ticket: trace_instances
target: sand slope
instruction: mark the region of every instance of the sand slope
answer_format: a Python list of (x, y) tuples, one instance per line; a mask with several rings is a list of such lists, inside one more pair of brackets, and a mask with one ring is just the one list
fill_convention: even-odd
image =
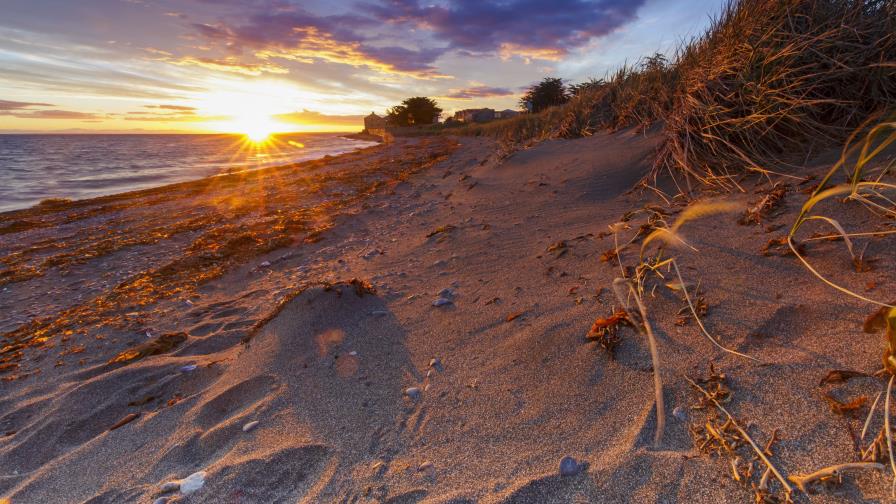
[[(424, 172), (393, 184), (336, 217), (320, 242), (275, 249), (203, 285), (191, 302), (156, 312), (146, 324), (165, 331), (184, 331), (189, 339), (172, 352), (113, 367), (104, 363), (126, 344), (107, 348), (93, 363), (2, 384), (0, 431), (13, 432), (0, 440), (0, 494), (16, 502), (154, 502), (163, 483), (205, 470), (205, 486), (191, 495), (167, 494), (179, 502), (335, 502), (446, 503), (641, 502), (749, 502), (752, 493), (731, 480), (726, 460), (696, 453), (684, 420), (670, 416), (662, 446), (651, 446), (656, 423), (650, 358), (644, 340), (626, 328), (614, 361), (584, 337), (595, 317), (608, 315), (615, 302), (609, 287), (619, 268), (598, 258), (614, 241), (599, 234), (626, 212), (656, 200), (649, 194), (625, 193), (647, 171), (658, 137), (623, 132), (570, 141), (552, 141), (497, 161), (487, 141), (463, 138), (461, 148)], [(860, 333), (869, 307), (834, 294), (789, 257), (764, 257), (758, 250), (774, 233), (735, 224), (735, 214), (694, 222), (683, 230), (699, 252), (679, 251), (684, 276), (700, 285), (710, 307), (706, 327), (726, 344), (763, 360), (762, 366), (715, 351), (692, 323), (678, 327), (674, 322), (683, 303), (676, 293), (659, 287), (647, 301), (660, 343), (668, 411), (681, 406), (692, 420), (702, 413), (687, 409), (696, 400), (681, 376), (703, 374), (712, 360), (728, 373), (735, 396), (730, 408), (763, 441), (780, 428), (776, 459), (787, 471), (807, 471), (856, 458), (847, 427), (861, 430), (861, 420), (834, 415), (820, 397), (818, 381), (829, 369), (877, 370), (882, 346), (880, 337)], [(829, 273), (857, 284), (893, 285), (893, 239), (875, 240), (865, 254), (878, 260), (873, 271), (856, 275), (838, 242), (812, 244), (812, 254)], [(813, 498), (813, 502), (880, 501), (888, 492), (885, 475), (867, 472)], [(859, 378), (832, 388), (839, 394), (876, 394), (882, 387), (877, 378)], [(768, 224), (789, 222), (804, 195), (794, 192)], [(560, 476), (558, 462), (569, 454), (588, 466), (574, 476)], [(368, 280), (377, 292), (358, 294), (352, 278)], [(128, 413), (141, 413), (135, 420), (111, 432), (108, 428)], [(757, 197), (750, 193), (724, 196), (745, 206)], [(452, 303), (433, 307), (441, 292)], [(631, 250), (622, 256), (630, 265), (638, 251)], [(561, 239), (567, 246), (549, 251)]]

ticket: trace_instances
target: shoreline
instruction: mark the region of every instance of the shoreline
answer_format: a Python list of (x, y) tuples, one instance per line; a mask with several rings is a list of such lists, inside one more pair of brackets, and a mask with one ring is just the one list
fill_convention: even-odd
[(333, 155), (327, 154), (318, 158), (283, 164), (258, 168), (247, 168), (242, 170), (225, 172), (209, 175), (196, 179), (169, 183), (145, 188), (119, 192), (111, 194), (80, 199), (56, 198), (50, 198), (29, 207), (0, 211), (0, 229), (2, 229), (4, 220), (10, 217), (14, 218), (20, 215), (42, 214), (46, 211), (56, 211), (63, 209), (108, 202), (137, 197), (147, 196), (168, 190), (187, 188), (193, 185), (206, 186), (216, 179), (232, 177), (241, 178), (244, 174), (257, 172), (261, 175), (282, 170), (309, 167), (315, 167), (342, 156), (365, 152), (371, 149), (377, 149), (379, 145), (362, 146), (341, 154)]
[[(227, 161), (209, 159), (208, 148), (199, 144), (175, 142), (174, 147), (180, 150), (183, 158), (160, 156), (160, 163), (138, 163), (136, 170), (128, 170), (113, 164), (106, 168), (103, 163), (97, 164), (98, 168), (85, 168), (82, 177), (66, 171), (64, 176), (71, 178), (70, 196), (53, 191), (35, 191), (35, 185), (43, 184), (37, 173), (31, 174), (27, 169), (21, 179), (10, 174), (12, 186), (21, 188), (30, 198), (16, 197), (14, 192), (10, 192), (10, 201), (21, 205), (20, 199), (29, 199), (33, 201), (43, 192), (47, 196), (25, 207), (0, 210), (0, 215), (36, 207), (44, 201), (79, 201), (147, 190), (207, 178), (305, 163), (376, 146), (369, 140), (347, 138), (337, 132), (333, 133), (289, 133), (281, 134), (282, 139), (271, 143), (255, 160), (246, 154), (246, 159), (238, 160), (236, 153)], [(278, 159), (285, 146), (292, 150), (290, 138), (304, 139), (310, 136), (313, 142), (294, 151), (285, 159)], [(186, 135), (121, 134), (117, 135), (95, 135), (101, 137), (182, 137)], [(241, 138), (236, 134), (195, 134), (190, 137)], [(144, 149), (148, 146), (138, 143), (132, 147)], [(192, 148), (201, 149), (193, 158)], [(122, 167), (128, 163), (124, 160), (118, 159)], [(36, 158), (32, 163), (40, 163), (42, 159)], [(24, 149), (30, 144), (18, 144)], [(228, 144), (227, 148), (234, 148), (234, 144)], [(12, 149), (16, 145), (10, 144), (7, 148)], [(86, 135), (67, 135), (78, 137)], [(82, 165), (75, 165), (75, 170)]]

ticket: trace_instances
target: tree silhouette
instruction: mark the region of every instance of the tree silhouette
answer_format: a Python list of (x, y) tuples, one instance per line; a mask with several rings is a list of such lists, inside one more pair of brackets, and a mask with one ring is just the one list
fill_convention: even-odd
[(427, 97), (415, 97), (406, 99), (399, 105), (390, 108), (387, 112), (387, 119), (390, 124), (397, 126), (408, 126), (434, 123), (442, 113), (442, 109), (438, 106), (437, 102)]
[(604, 79), (599, 79), (591, 78), (587, 81), (576, 84), (572, 84), (568, 86), (568, 91), (571, 96), (577, 96), (587, 91), (600, 89), (608, 85)]
[(542, 81), (530, 87), (526, 94), (521, 98), (520, 103), (521, 107), (532, 112), (539, 112), (549, 107), (563, 104), (567, 102), (569, 98), (568, 92), (561, 78), (545, 77)]

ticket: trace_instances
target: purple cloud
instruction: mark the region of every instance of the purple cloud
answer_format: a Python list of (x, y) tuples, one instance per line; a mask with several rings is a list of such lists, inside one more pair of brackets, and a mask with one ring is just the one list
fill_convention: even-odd
[(646, 0), (513, 0), (497, 3), (474, 0), (455, 0), (445, 5), (422, 4), (417, 0), (390, 0), (380, 4), (366, 4), (365, 8), (382, 21), (397, 24), (410, 24), (433, 32), (436, 37), (449, 43), (451, 48), (476, 53), (492, 53), (498, 51), (521, 51), (521, 54), (548, 57), (565, 55), (569, 50), (585, 45), (593, 38), (606, 35), (635, 19), (638, 10)]
[(192, 25), (199, 35), (211, 42), (216, 42), (224, 49), (232, 54), (250, 54), (262, 60), (278, 58), (306, 62), (320, 60), (360, 67), (364, 66), (386, 73), (404, 74), (419, 78), (434, 78), (443, 77), (434, 66), (434, 62), (445, 52), (442, 48), (427, 48), (416, 50), (395, 46), (370, 46), (368, 38), (356, 31), (363, 28), (378, 26), (380, 22), (372, 18), (349, 14), (345, 15), (319, 16), (300, 8), (283, 9), (250, 16), (244, 24), (217, 23)]
[(469, 99), (494, 97), (509, 96), (516, 93), (512, 90), (507, 88), (483, 86), (474, 86), (463, 89), (453, 89), (444, 97), (452, 99), (459, 99), (464, 100)]
[[(558, 60), (572, 49), (584, 46), (593, 38), (606, 35), (633, 20), (645, 0), (508, 0), (498, 3), (475, 0), (454, 0), (439, 5), (417, 0), (381, 0), (356, 4), (351, 13), (320, 15), (282, 0), (258, 0), (253, 3), (252, 14), (206, 23), (195, 23), (191, 25), (198, 35), (229, 57), (215, 59), (204, 56), (185, 56), (175, 60), (177, 64), (197, 65), (255, 75), (262, 73), (285, 73), (285, 68), (272, 62), (277, 59), (304, 62), (324, 61), (358, 67), (366, 67), (382, 73), (401, 74), (423, 79), (443, 77), (434, 63), (447, 52), (468, 55), (499, 54), (503, 57), (517, 56), (548, 60)], [(401, 42), (384, 45), (377, 44), (384, 30)], [(238, 4), (227, 0), (203, 0), (210, 3)], [(421, 43), (420, 34), (429, 38), (429, 42)], [(246, 62), (244, 58), (254, 58), (256, 62)]]

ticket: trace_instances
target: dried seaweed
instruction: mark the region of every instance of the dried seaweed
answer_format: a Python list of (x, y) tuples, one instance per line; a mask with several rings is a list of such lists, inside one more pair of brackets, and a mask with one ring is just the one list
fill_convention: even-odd
[(609, 354), (611, 359), (615, 358), (615, 349), (621, 340), (619, 333), (619, 328), (623, 326), (631, 326), (631, 322), (624, 310), (616, 310), (613, 314), (605, 318), (602, 317), (595, 320), (586, 336), (589, 339), (597, 341), (605, 351)]

